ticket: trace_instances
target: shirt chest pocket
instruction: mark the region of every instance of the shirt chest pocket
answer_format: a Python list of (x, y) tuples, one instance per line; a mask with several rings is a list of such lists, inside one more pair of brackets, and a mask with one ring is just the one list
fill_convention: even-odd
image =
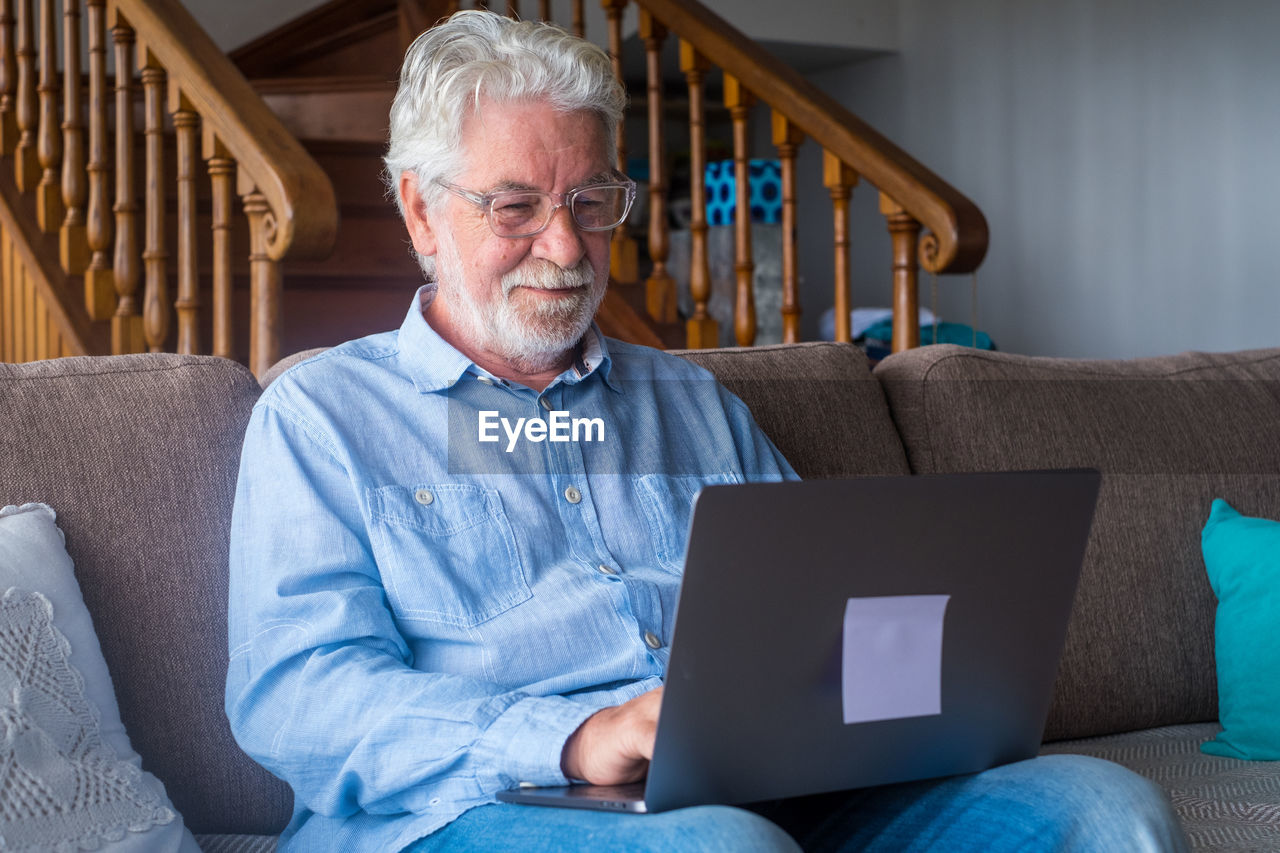
[(413, 487), (389, 486), (370, 491), (371, 543), (391, 605), (399, 619), (436, 622), (465, 627), (476, 626), (531, 598), (510, 523), (504, 511), (498, 491), (467, 484), (427, 484)]
[(693, 503), (698, 493), (705, 486), (741, 483), (741, 479), (734, 471), (721, 474), (701, 475), (675, 475), (659, 474), (643, 475), (637, 479), (638, 492), (654, 547), (654, 558), (660, 568), (677, 573), (682, 572)]

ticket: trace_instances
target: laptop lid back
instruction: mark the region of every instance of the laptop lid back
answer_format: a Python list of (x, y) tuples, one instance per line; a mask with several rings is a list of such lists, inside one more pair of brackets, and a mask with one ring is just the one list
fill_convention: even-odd
[(869, 478), (704, 488), (695, 507), (658, 733), (644, 800), (654, 811), (704, 803), (739, 803), (970, 772), (1037, 754), (1101, 478), (1094, 470)]

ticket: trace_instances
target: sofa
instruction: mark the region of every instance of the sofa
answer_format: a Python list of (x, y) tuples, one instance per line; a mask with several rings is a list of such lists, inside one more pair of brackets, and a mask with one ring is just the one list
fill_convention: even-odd
[[(1280, 520), (1280, 349), (1114, 361), (1034, 358), (941, 345), (890, 356), (873, 369), (859, 350), (845, 344), (811, 343), (682, 353), (708, 368), (749, 405), (761, 425), (802, 476), (810, 478), (1081, 467), (1100, 469), (1102, 487), (1046, 729), (1044, 751), (1095, 754), (1129, 766), (1167, 788), (1195, 850), (1280, 850), (1280, 764), (1205, 755), (1198, 746), (1219, 731), (1214, 626), (1216, 603), (1200, 552), (1200, 533), (1214, 497), (1249, 515)], [(240, 364), (211, 357), (149, 354), (0, 365), (0, 506), (42, 501), (54, 508), (113, 683), (122, 721), (145, 769), (162, 781), (174, 806), (204, 851), (268, 851), (291, 813), (290, 789), (239, 751), (223, 713), (228, 530), (241, 436), (261, 386)], [(851, 519), (850, 564), (855, 566), (860, 532)]]

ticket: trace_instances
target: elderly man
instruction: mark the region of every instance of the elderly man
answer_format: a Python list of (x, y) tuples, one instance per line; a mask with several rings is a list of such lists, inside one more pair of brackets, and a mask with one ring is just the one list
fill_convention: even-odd
[[(794, 474), (739, 401), (687, 361), (605, 338), (591, 322), (607, 284), (610, 232), (627, 216), (636, 187), (612, 168), (612, 143), (625, 98), (602, 51), (551, 27), (464, 11), (417, 39), (406, 57), (392, 113), (388, 173), (428, 283), (415, 294), (400, 330), (349, 342), (289, 370), (264, 392), (247, 430), (233, 521), (227, 714), (245, 751), (293, 786), (296, 811), (281, 841), (285, 851), (512, 850), (795, 850), (797, 842), (826, 849), (1179, 849), (1177, 824), (1158, 790), (1115, 765), (1083, 759), (1040, 759), (968, 777), (770, 804), (753, 811), (720, 805), (638, 816), (497, 804), (495, 792), (521, 784), (621, 783), (643, 778), (651, 754), (692, 498), (706, 484), (792, 478)], [(575, 432), (553, 441), (557, 415), (574, 420)]]

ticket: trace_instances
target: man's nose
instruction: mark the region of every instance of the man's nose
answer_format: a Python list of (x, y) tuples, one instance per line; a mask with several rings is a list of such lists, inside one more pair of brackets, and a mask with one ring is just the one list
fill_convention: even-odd
[(585, 255), (585, 245), (582, 238), (582, 233), (574, 221), (567, 205), (559, 205), (553, 211), (547, 228), (534, 237), (533, 252), (535, 257), (544, 258), (553, 262), (563, 269), (568, 269), (577, 265)]

